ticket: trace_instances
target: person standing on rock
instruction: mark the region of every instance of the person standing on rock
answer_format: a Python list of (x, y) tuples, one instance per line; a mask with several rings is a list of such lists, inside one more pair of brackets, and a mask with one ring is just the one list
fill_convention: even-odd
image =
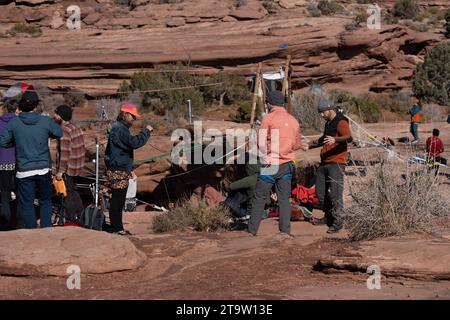
[(348, 120), (342, 113), (337, 110), (338, 108), (332, 101), (326, 100), (320, 100), (318, 107), (318, 111), (322, 117), (326, 122), (323, 135), (319, 139), (312, 141), (307, 148), (314, 148), (322, 146), (320, 154), (321, 162), (316, 175), (316, 192), (320, 206), (326, 215), (321, 219), (314, 219), (313, 223), (317, 225), (328, 225), (329, 228), (327, 233), (334, 233), (339, 232), (342, 228), (342, 220), (341, 215), (343, 208), (343, 197), (344, 175), (345, 167), (347, 162), (348, 144), (353, 141)]
[[(67, 195), (63, 200), (62, 204), (64, 213), (64, 219), (73, 222), (78, 221), (84, 210), (83, 203), (76, 187), (75, 181), (82, 173), (85, 162), (85, 147), (83, 133), (81, 129), (72, 122), (72, 108), (66, 105), (59, 105), (54, 112), (54, 118), (55, 122), (61, 125), (63, 130), (63, 137), (58, 140), (57, 147), (56, 176), (57, 181), (63, 179), (66, 187)], [(64, 225), (64, 221), (59, 220), (58, 224)]]
[(4, 130), (0, 138), (0, 147), (5, 148), (15, 145), (15, 150), (17, 169), (16, 177), (18, 182), (18, 189), (19, 203), (25, 226), (25, 228), (32, 229), (37, 227), (34, 203), (36, 188), (37, 187), (39, 191), (40, 219), (40, 228), (52, 227), (51, 215), (52, 211), (51, 202), (52, 188), (51, 159), (48, 140), (49, 138), (58, 139), (62, 137), (63, 133), (60, 126), (53, 121), (50, 117), (44, 116), (36, 112), (39, 102), (38, 94), (31, 87), (24, 92), (19, 102), (19, 108), (20, 112), (19, 116), (9, 121)]
[(263, 117), (260, 129), (258, 135), (258, 146), (263, 155), (262, 165), (253, 197), (249, 223), (248, 224), (248, 232), (255, 236), (257, 232), (264, 213), (264, 207), (273, 185), (275, 185), (280, 212), (279, 223), (279, 229), (282, 236), (291, 237), (290, 230), (291, 207), (289, 202), (289, 198), (291, 194), (291, 181), (294, 171), (295, 151), (301, 149), (301, 142), (300, 125), (296, 119), (291, 115), (287, 111), (284, 107), (285, 99), (284, 95), (279, 91), (268, 92), (267, 101), (269, 108), (269, 114)]
[[(15, 192), (16, 185), (15, 176), (15, 165), (16, 161), (15, 156), (15, 151), (14, 146), (10, 148), (0, 148), (0, 193), (1, 201), (0, 224), (0, 230), (9, 230), (15, 228), (11, 224), (12, 213), (11, 206), (11, 195), (13, 191)], [(4, 109), (4, 114), (0, 118), (0, 136), (5, 127), (16, 115), (17, 105), (14, 103), (6, 102)]]
[(421, 123), (422, 118), (421, 109), (422, 111), (421, 101), (419, 97), (418, 96), (414, 96), (414, 104), (410, 109), (408, 113), (409, 114), (411, 118), (410, 125), (410, 133), (412, 134), (413, 138), (412, 144), (415, 144), (419, 142), (419, 133), (418, 128), (420, 121)]
[(133, 151), (145, 145), (149, 139), (153, 128), (149, 125), (141, 130), (139, 134), (134, 136), (130, 134), (130, 129), (136, 119), (141, 117), (139, 116), (136, 105), (130, 103), (126, 103), (121, 106), (117, 120), (112, 126), (109, 134), (107, 146), (105, 152), (105, 163), (107, 171), (107, 176), (110, 184), (112, 196), (111, 195), (109, 214), (111, 226), (111, 232), (121, 235), (130, 235), (130, 232), (123, 228), (122, 218), (122, 214), (125, 203), (127, 190), (130, 178), (135, 177), (133, 170)]

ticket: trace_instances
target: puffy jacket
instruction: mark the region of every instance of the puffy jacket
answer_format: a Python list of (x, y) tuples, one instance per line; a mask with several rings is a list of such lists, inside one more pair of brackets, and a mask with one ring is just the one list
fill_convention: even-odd
[(48, 141), (49, 138), (57, 139), (62, 137), (63, 133), (61, 127), (53, 121), (50, 117), (34, 112), (21, 112), (19, 116), (11, 119), (5, 127), (0, 139), (0, 147), (5, 148), (15, 146), (17, 165), (17, 171), (23, 172), (27, 171), (51, 168), (51, 160)]
[(138, 135), (134, 136), (130, 132), (130, 126), (123, 121), (119, 121), (114, 123), (109, 133), (108, 142), (105, 152), (105, 164), (107, 168), (112, 171), (117, 171), (115, 170), (123, 171), (130, 173), (133, 167), (134, 152), (133, 151), (145, 145), (150, 137), (150, 131), (146, 128), (142, 129)]
[(416, 103), (409, 111), (409, 113), (411, 117), (411, 122), (416, 123), (417, 123), (422, 121), (421, 106), (417, 104)]
[[(0, 148), (0, 165), (13, 164), (15, 164), (16, 160), (15, 159), (15, 148), (11, 147), (13, 148)], [(7, 113), (9, 114), (5, 114), (0, 117), (0, 135), (1, 135), (4, 129), (9, 122), (11, 120), (16, 117), (16, 115), (11, 113)]]
[[(258, 135), (258, 145), (262, 153), (266, 155), (265, 159), (267, 163), (276, 165), (295, 160), (295, 152), (301, 148), (301, 141), (300, 126), (297, 120), (282, 107), (273, 107), (270, 112), (270, 113), (263, 117), (260, 129)], [(272, 130), (278, 130), (278, 139), (272, 140)]]

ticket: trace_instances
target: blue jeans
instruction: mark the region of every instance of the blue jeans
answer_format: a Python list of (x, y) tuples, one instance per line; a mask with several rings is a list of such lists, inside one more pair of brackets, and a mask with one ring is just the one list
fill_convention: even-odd
[(415, 141), (419, 139), (418, 127), (418, 123), (412, 122), (411, 121), (410, 128), (410, 132), (413, 136)]
[(34, 205), (36, 186), (38, 187), (40, 195), (39, 199), (40, 205), (40, 228), (52, 227), (51, 217), (52, 209), (51, 205), (52, 187), (51, 173), (50, 172), (44, 175), (37, 175), (25, 178), (18, 179), (18, 191), (20, 208), (22, 212), (25, 228), (30, 229), (36, 228), (37, 224)]

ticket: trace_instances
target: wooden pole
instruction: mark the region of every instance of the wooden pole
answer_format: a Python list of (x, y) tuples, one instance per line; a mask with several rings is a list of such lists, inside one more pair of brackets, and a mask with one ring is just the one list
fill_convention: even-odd
[(287, 56), (286, 65), (284, 69), (285, 73), (285, 74), (282, 85), (282, 93), (286, 96), (287, 93), (286, 90), (288, 80), (289, 68), (291, 61), (291, 56), (289, 55)]
[(289, 71), (288, 82), (288, 105), (287, 110), (289, 114), (292, 114), (292, 101), (291, 96), (292, 98), (292, 81), (291, 74), (292, 76), (291, 68), (291, 64), (289, 64), (288, 73)]
[(262, 99), (260, 100), (259, 107), (259, 114), (262, 114), (265, 110), (265, 103), (266, 99), (265, 88), (265, 83), (263, 75), (263, 73), (261, 70), (261, 81), (262, 95)]
[(253, 129), (255, 117), (256, 106), (258, 95), (259, 84), (261, 76), (262, 63), (259, 63), (255, 79), (255, 84), (253, 96), (251, 113), (250, 124)]

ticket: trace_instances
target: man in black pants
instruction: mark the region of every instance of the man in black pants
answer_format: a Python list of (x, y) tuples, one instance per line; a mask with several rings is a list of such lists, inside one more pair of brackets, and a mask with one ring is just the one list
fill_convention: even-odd
[(329, 228), (327, 232), (332, 233), (339, 232), (342, 226), (341, 212), (343, 208), (343, 194), (345, 166), (347, 162), (347, 145), (352, 139), (348, 119), (341, 113), (337, 111), (338, 107), (331, 101), (327, 100), (323, 100), (319, 102), (318, 111), (326, 121), (324, 133), (319, 139), (314, 141), (309, 144), (310, 148), (322, 146), (320, 155), (321, 159), (321, 163), (317, 171), (316, 180), (316, 192), (320, 205), (325, 213), (324, 218), (314, 220), (314, 224), (327, 224)]

